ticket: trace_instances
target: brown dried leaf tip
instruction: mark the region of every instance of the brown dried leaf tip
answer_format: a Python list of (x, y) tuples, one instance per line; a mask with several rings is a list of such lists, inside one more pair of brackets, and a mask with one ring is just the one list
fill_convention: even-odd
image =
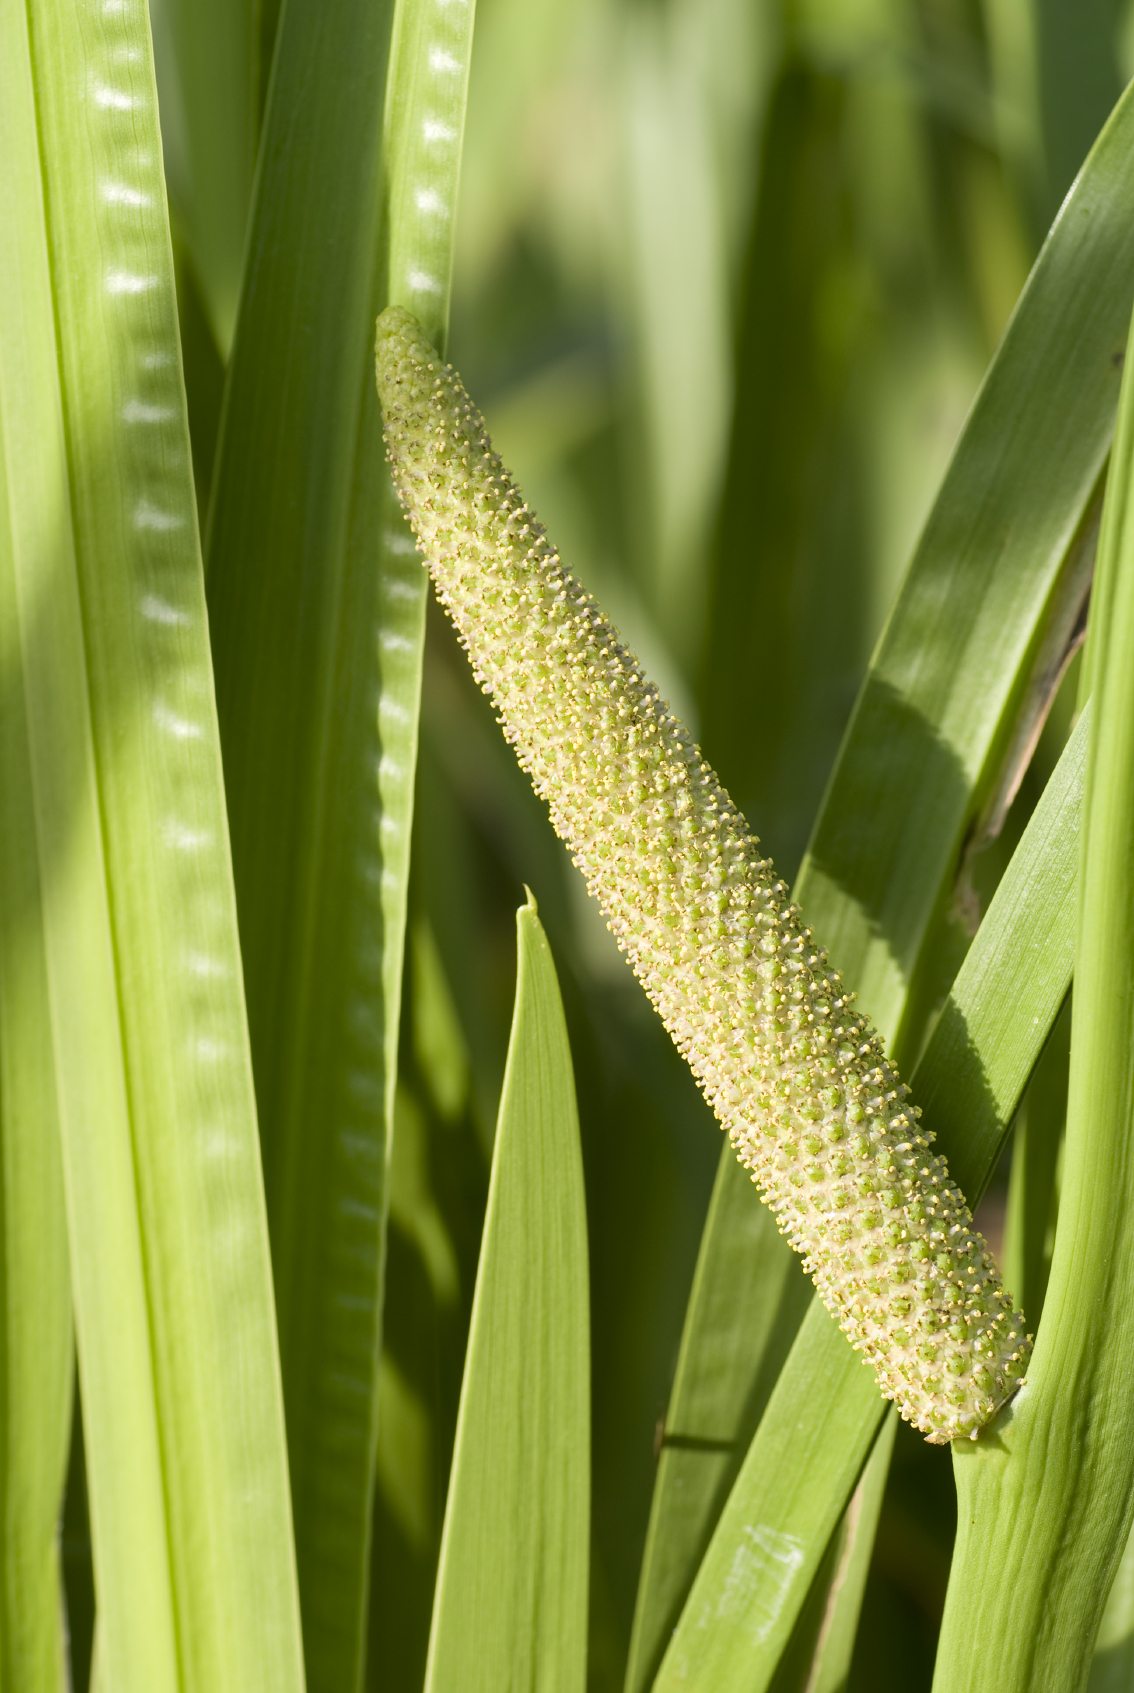
[(875, 1033), (861, 1016), (717, 777), (594, 602), (565, 568), (493, 451), (482, 419), (410, 314), (392, 307), (378, 321), (377, 374), (393, 477), (437, 590), (504, 729), (636, 974), (842, 1331), (874, 1368), (881, 1390), (933, 1442), (974, 1435), (1020, 1385), (1031, 1345), (966, 1207)]

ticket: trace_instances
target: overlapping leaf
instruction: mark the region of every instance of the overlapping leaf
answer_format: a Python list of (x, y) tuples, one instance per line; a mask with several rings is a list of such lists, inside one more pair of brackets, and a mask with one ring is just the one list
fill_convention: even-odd
[(996, 1442), (953, 1454), (958, 1491), (958, 1538), (942, 1630), (935, 1686), (951, 1689), (979, 1676), (1020, 1692), (1041, 1682), (1071, 1690), (1086, 1685), (1094, 1637), (1134, 1515), (1134, 1459), (1127, 1383), (1134, 1307), (1134, 1251), (1128, 1222), (1134, 1176), (1132, 1163), (1134, 964), (1128, 939), (1134, 931), (1134, 890), (1129, 869), (1129, 845), (1134, 822), (1134, 385), (1128, 348), (1118, 433), (1106, 491), (1098, 582), (1092, 601), (1090, 633), (1093, 720), (1085, 784), (1066, 1138), (1051, 1276), (1026, 1389), (1018, 1396)]
[(473, 6), (428, 0), (376, 6), (363, 0), (332, 9), (298, 0), (282, 14), (211, 513), (207, 564), (220, 716), (275, 1269), (308, 1675), (313, 1687), (354, 1687), (362, 1672), (375, 1432), (387, 1146), (397, 1040), (424, 596), (415, 556), (386, 489), (372, 367), (373, 315), (389, 294), (426, 313), (436, 334), (444, 326)]

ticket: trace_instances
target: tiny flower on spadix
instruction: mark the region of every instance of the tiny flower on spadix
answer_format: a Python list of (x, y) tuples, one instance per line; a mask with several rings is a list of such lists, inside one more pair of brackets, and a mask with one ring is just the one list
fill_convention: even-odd
[(377, 378), (394, 481), (436, 588), (503, 727), (640, 981), (830, 1311), (876, 1372), (880, 1388), (932, 1442), (976, 1434), (1021, 1382), (1031, 1343), (943, 1160), (934, 1154), (902, 1082), (718, 779), (596, 605), (564, 566), (493, 451), (480, 416), (410, 314), (391, 307), (378, 320)]

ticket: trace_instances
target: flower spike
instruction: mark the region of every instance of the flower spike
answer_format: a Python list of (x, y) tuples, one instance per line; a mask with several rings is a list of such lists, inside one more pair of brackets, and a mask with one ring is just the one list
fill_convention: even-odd
[(1020, 1385), (1031, 1344), (943, 1160), (934, 1154), (902, 1082), (718, 779), (589, 595), (568, 572), (493, 451), (482, 418), (408, 312), (390, 307), (378, 320), (377, 379), (394, 479), (437, 591), (514, 748), (635, 972), (777, 1220), (848, 1339), (872, 1365), (883, 1393), (934, 1443), (976, 1433)]

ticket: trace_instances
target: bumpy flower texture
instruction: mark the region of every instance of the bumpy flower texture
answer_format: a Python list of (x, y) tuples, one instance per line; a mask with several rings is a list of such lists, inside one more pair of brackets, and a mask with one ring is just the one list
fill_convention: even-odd
[(901, 1081), (721, 784), (599, 609), (562, 563), (492, 449), (482, 419), (409, 313), (390, 307), (378, 321), (377, 376), (393, 478), (437, 591), (514, 748), (634, 970), (757, 1186), (848, 1339), (873, 1366), (881, 1391), (934, 1443), (976, 1433), (1020, 1385), (1031, 1345), (943, 1160), (934, 1153)]

